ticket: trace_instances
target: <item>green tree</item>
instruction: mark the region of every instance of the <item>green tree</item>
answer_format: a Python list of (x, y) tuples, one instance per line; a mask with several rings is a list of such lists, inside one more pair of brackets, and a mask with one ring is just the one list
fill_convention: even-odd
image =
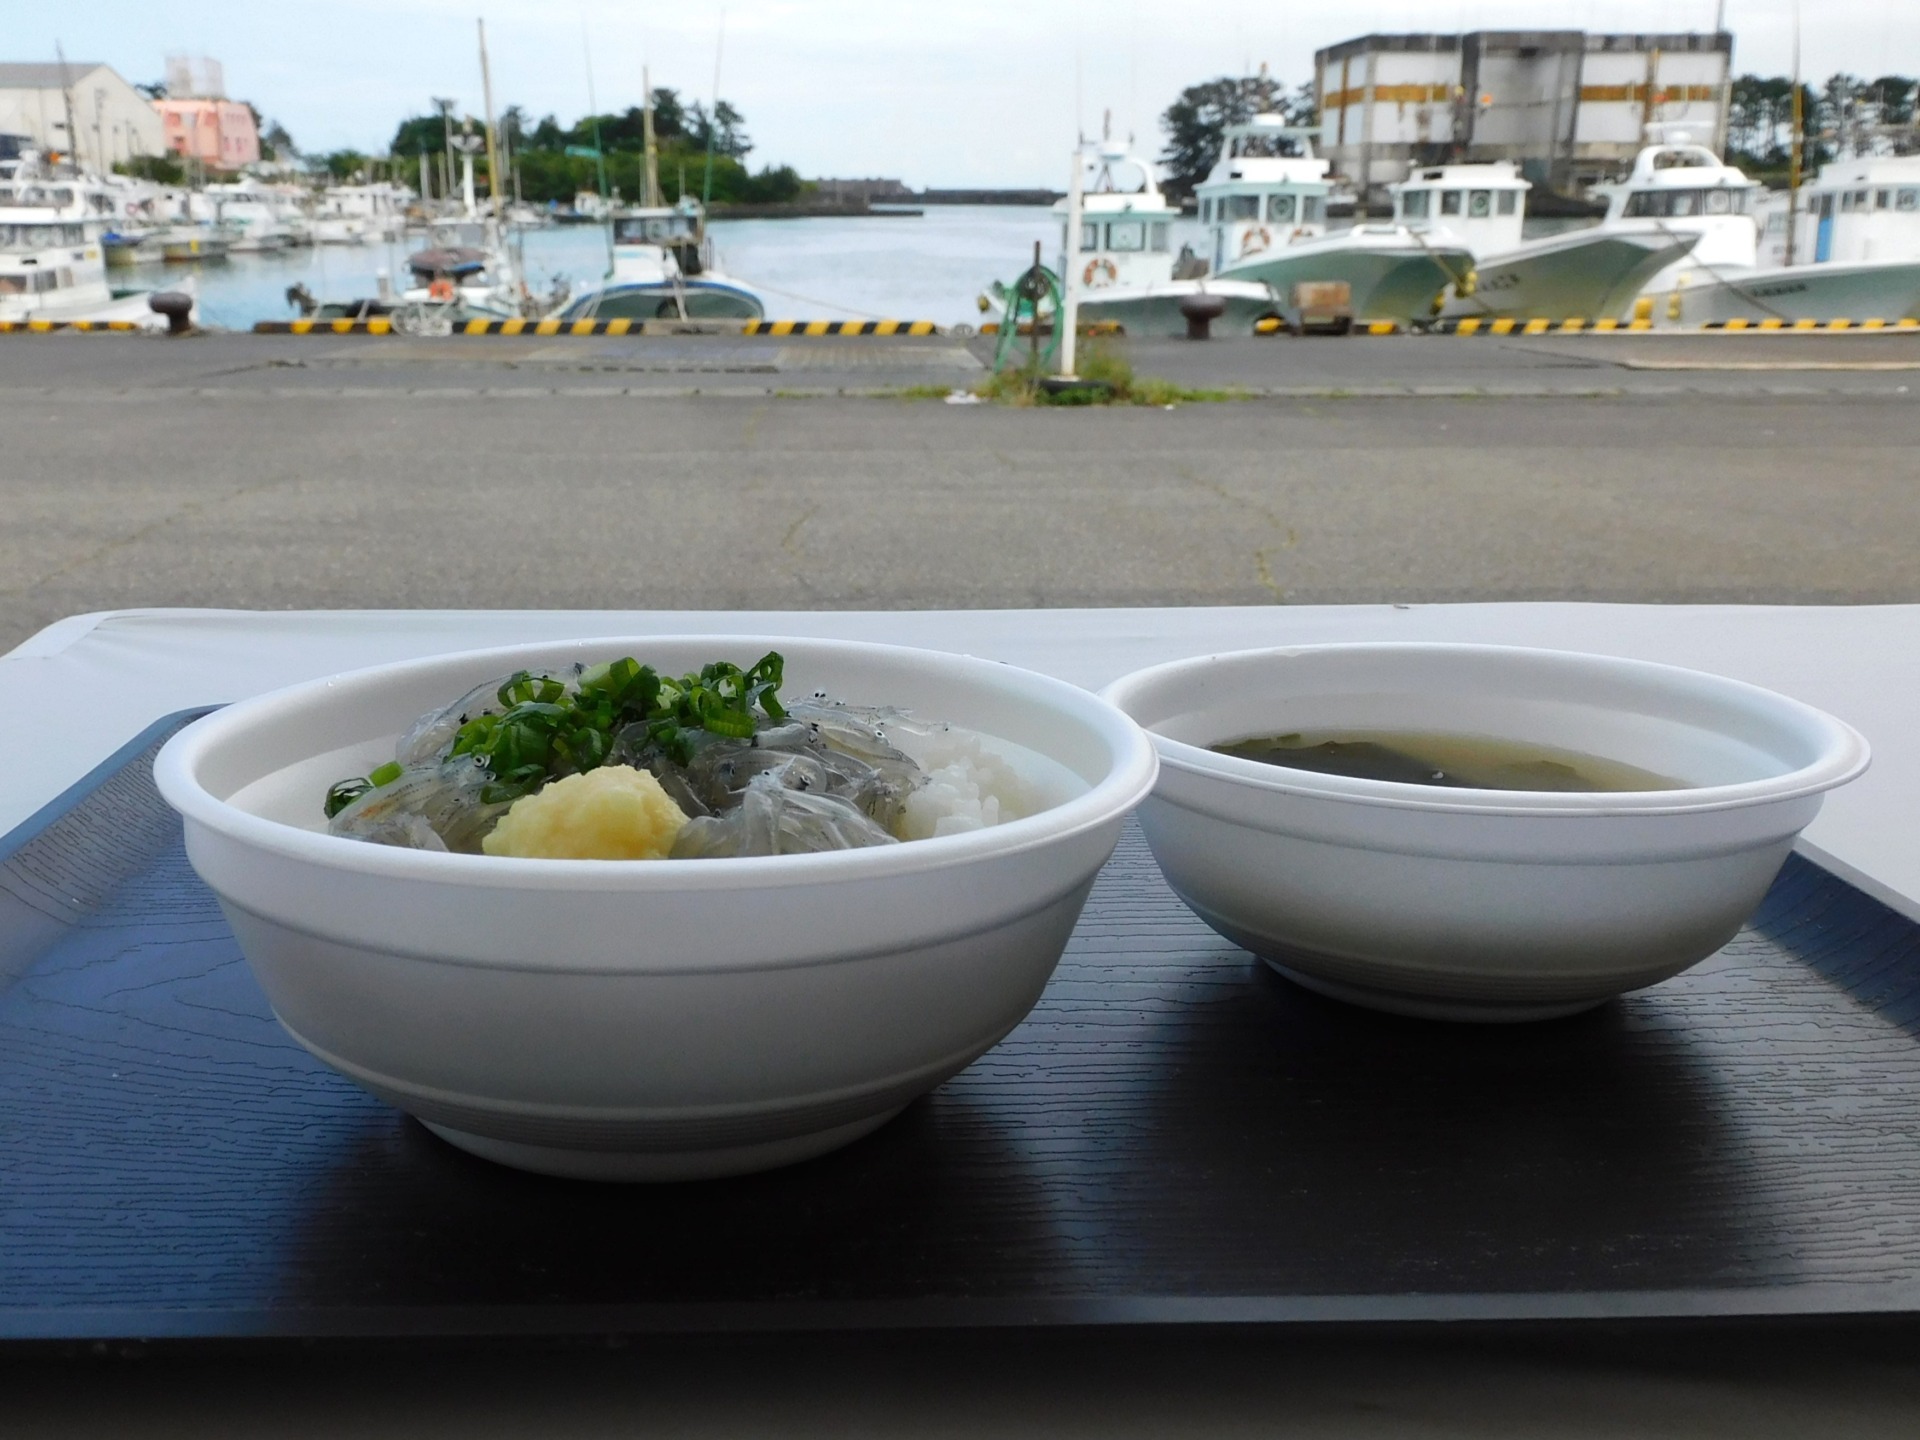
[(1289, 113), (1282, 85), (1263, 70), (1256, 77), (1222, 77), (1186, 88), (1163, 114), (1160, 123), (1169, 140), (1160, 158), (1166, 172), (1165, 188), (1171, 197), (1185, 197), (1203, 180), (1218, 157), (1226, 128), (1266, 112)]
[(117, 163), (112, 167), (119, 173), (165, 185), (180, 186), (186, 183), (185, 168), (181, 158), (169, 152), (158, 155), (138, 155)]
[(369, 157), (354, 149), (348, 148), (330, 152), (314, 158), (320, 168), (335, 182), (348, 182), (368, 173), (370, 162)]
[(744, 116), (728, 102), (723, 99), (716, 102), (711, 120), (703, 103), (696, 101), (687, 111), (686, 134), (698, 150), (706, 151), (711, 133), (714, 154), (741, 161), (754, 148), (744, 129)]
[(1866, 89), (1875, 108), (1878, 124), (1892, 126), (1910, 126), (1915, 122), (1916, 92), (1920, 90), (1920, 81), (1911, 76), (1889, 75), (1874, 80)]
[(412, 116), (401, 121), (388, 148), (390, 154), (407, 157), (416, 157), (423, 152), (437, 156), (445, 150), (445, 126), (441, 116), (437, 113)]

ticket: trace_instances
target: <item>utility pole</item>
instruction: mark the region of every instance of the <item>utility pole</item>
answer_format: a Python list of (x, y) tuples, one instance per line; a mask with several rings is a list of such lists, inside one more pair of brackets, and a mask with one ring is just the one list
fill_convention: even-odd
[[(1066, 241), (1062, 279), (1062, 302), (1055, 322), (1061, 325), (1059, 351), (1061, 376), (1068, 379), (1075, 378), (1078, 306), (1079, 259), (1082, 244), (1083, 184), (1082, 147), (1076, 143), (1071, 164), (1066, 222)], [(1034, 344), (1037, 352), (1039, 318), (1036, 308)]]

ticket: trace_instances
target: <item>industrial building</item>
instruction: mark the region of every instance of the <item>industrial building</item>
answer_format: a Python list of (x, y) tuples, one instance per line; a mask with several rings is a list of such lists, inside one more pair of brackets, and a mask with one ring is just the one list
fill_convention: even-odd
[(1376, 202), (1413, 168), (1447, 162), (1514, 161), (1535, 185), (1563, 194), (1578, 194), (1596, 180), (1616, 175), (1632, 160), (1651, 121), (1696, 125), (1701, 142), (1724, 152), (1730, 91), (1732, 38), (1729, 33), (1591, 34), (1579, 31), (1486, 31), (1463, 34), (1366, 35), (1317, 52), (1315, 73), (1322, 131), (1321, 151), (1359, 192)]
[(84, 165), (103, 172), (132, 157), (160, 155), (166, 148), (161, 119), (147, 98), (104, 63), (0, 62), (0, 133), (24, 138), (40, 151), (76, 155)]

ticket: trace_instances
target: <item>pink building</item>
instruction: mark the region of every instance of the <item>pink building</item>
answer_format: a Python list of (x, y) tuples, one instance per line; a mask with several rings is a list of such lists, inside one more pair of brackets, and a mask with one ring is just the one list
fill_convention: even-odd
[(199, 159), (206, 167), (233, 171), (260, 160), (259, 137), (251, 110), (243, 103), (211, 98), (167, 98), (154, 102), (163, 122), (165, 145), (175, 153)]

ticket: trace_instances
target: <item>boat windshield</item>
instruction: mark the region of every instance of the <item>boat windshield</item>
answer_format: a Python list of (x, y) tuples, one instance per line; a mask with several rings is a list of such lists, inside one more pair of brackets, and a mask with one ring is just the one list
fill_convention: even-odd
[(668, 245), (682, 243), (694, 239), (693, 217), (677, 214), (669, 216), (647, 216), (617, 217), (614, 222), (614, 240), (617, 245)]
[(1749, 199), (1746, 191), (1723, 187), (1705, 189), (1664, 189), (1635, 191), (1628, 198), (1623, 214), (1630, 218), (1655, 218), (1739, 214), (1748, 213)]
[(40, 249), (58, 245), (77, 245), (85, 242), (84, 226), (78, 224), (0, 224), (0, 249)]

